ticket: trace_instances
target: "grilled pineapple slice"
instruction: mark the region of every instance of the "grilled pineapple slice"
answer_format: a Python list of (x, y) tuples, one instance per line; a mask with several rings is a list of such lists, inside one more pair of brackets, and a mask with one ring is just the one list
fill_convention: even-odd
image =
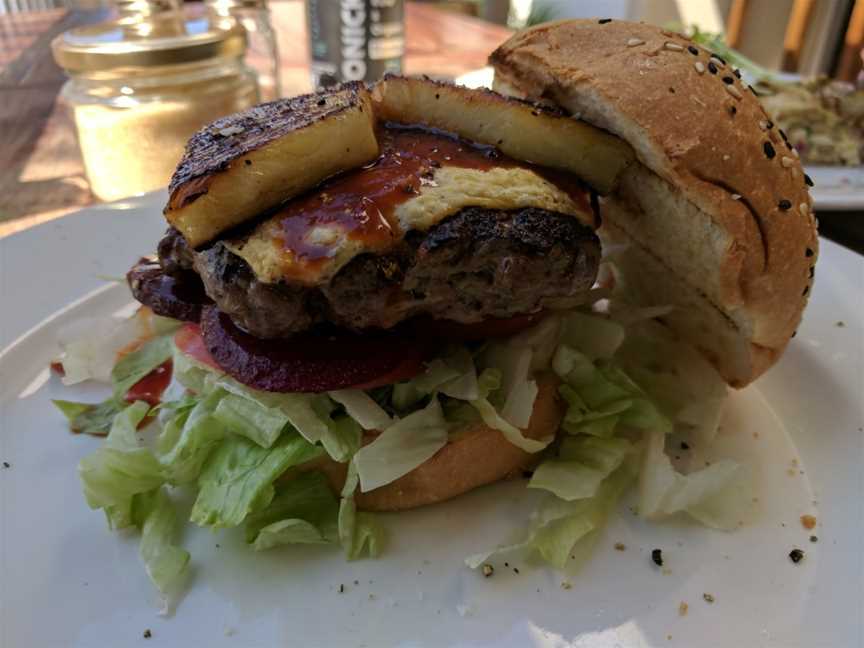
[(397, 122), (422, 124), (452, 132), (472, 141), (495, 146), (509, 157), (575, 173), (601, 194), (610, 192), (622, 170), (635, 158), (629, 144), (605, 132), (553, 109), (529, 103), (485, 90), (474, 90), (421, 78), (388, 76), (374, 87), (373, 94), (377, 119)]
[(343, 85), (335, 90), (280, 100), (254, 107), (244, 112), (217, 120), (194, 135), (187, 145), (185, 153), (169, 184), (169, 202), (164, 212), (167, 220), (182, 233), (190, 245), (197, 247), (215, 238), (222, 233), (313, 187), (328, 176), (363, 165), (378, 156), (379, 150), (374, 131), (375, 118), (369, 93), (361, 83)]

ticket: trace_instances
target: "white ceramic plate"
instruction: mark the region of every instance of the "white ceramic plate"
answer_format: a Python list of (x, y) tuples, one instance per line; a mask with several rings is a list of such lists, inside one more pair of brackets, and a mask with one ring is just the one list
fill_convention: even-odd
[[(807, 166), (806, 171), (814, 182), (814, 186), (811, 190), (815, 208), (819, 210), (841, 210), (845, 211), (864, 210), (864, 166), (851, 167), (837, 166)], [(462, 74), (454, 80), (458, 84), (471, 88), (491, 88), (494, 75), (494, 69), (488, 66)]]
[[(648, 525), (623, 505), (597, 540), (595, 556), (578, 574), (564, 574), (522, 563), (498, 566), (489, 580), (463, 566), (462, 557), (506, 540), (524, 520), (533, 498), (520, 482), (493, 486), (439, 506), (386, 518), (391, 542), (383, 559), (345, 563), (337, 552), (317, 547), (256, 554), (246, 550), (238, 533), (191, 532), (184, 537), (195, 564), (189, 591), (172, 618), (159, 617), (155, 593), (139, 564), (135, 538), (109, 534), (101, 514), (85, 507), (74, 467), (100, 441), (70, 434), (49, 398), (101, 398), (105, 392), (98, 385), (66, 390), (47, 371), (59, 327), (84, 316), (106, 316), (131, 302), (123, 287), (105, 284), (99, 275), (121, 276), (138, 255), (152, 250), (164, 224), (160, 214), (163, 193), (117, 205), (90, 209), (0, 240), (0, 347), (0, 459), (11, 466), (0, 470), (0, 647), (75, 646), (140, 646), (146, 628), (157, 646), (577, 646), (581, 648), (696, 646), (844, 647), (861, 646), (864, 518), (862, 380), (864, 328), (864, 259), (826, 241), (807, 318), (779, 366), (754, 386), (731, 397), (716, 453), (741, 458), (755, 469), (758, 502), (742, 528), (734, 533), (714, 532), (682, 522)], [(804, 530), (798, 518), (808, 512), (820, 521), (815, 531)], [(793, 546), (806, 550), (806, 560), (795, 566), (787, 557)], [(652, 565), (651, 549), (662, 548), (667, 571)], [(686, 615), (678, 613), (682, 601), (690, 606)]]

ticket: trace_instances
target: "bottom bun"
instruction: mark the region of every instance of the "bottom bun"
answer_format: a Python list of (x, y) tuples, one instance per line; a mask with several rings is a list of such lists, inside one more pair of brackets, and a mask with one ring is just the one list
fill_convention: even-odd
[[(540, 453), (528, 453), (511, 444), (499, 431), (478, 422), (468, 424), (452, 433), (449, 442), (431, 458), (409, 473), (386, 485), (365, 493), (357, 491), (355, 498), (358, 509), (366, 511), (396, 511), (414, 508), (447, 500), (481, 486), (518, 475), (535, 464)], [(559, 380), (554, 374), (544, 373), (537, 377), (538, 391), (528, 428), (522, 431), (526, 438), (543, 439), (555, 435), (565, 410), (557, 391)], [(348, 465), (327, 459), (308, 468), (322, 469), (336, 493), (342, 490)], [(371, 443), (378, 434), (372, 432), (364, 434), (363, 445)]]

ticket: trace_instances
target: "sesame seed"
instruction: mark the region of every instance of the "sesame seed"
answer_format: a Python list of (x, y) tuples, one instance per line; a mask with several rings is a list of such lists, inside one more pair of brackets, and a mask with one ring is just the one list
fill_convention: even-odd
[(710, 60), (707, 67), (711, 74), (715, 74), (716, 75), (718, 71), (717, 66), (712, 62)]
[(804, 176), (804, 180), (806, 185), (811, 187), (815, 186), (810, 176), (805, 173)]
[(809, 278), (814, 278), (815, 274), (815, 266), (811, 266), (809, 269)]
[(782, 211), (788, 211), (791, 207), (792, 205), (790, 201), (785, 199), (781, 199), (778, 204), (778, 208)]
[(807, 216), (809, 212), (809, 207), (806, 202), (803, 202), (799, 204), (799, 209), (800, 213), (804, 216)]
[(691, 45), (686, 49), (693, 55), (697, 55), (699, 54), (699, 50), (695, 47)]
[(728, 93), (737, 99), (742, 99), (742, 96), (738, 88), (733, 85), (726, 85), (725, 87)]
[(784, 168), (788, 168), (792, 166), (794, 164), (794, 160), (792, 158), (785, 156), (784, 155), (781, 159), (781, 163)]
[(627, 47), (632, 47), (644, 44), (644, 41), (640, 39), (636, 38), (630, 38), (627, 42)]
[(721, 67), (725, 67), (725, 62), (723, 59), (716, 55), (712, 55), (709, 60), (713, 62)]
[(694, 64), (695, 70), (696, 68), (697, 73), (702, 74), (705, 72), (705, 67), (703, 63), (698, 61)]
[(665, 48), (672, 51), (683, 51), (684, 47), (679, 44), (672, 42), (667, 42), (663, 44)]
[(759, 124), (760, 129), (764, 131), (768, 130), (768, 121), (766, 120), (761, 120), (760, 119)]
[(482, 566), (482, 570), (483, 576), (487, 578), (491, 577), (494, 573), (494, 567), (488, 563), (484, 563)]
[(612, 21), (613, 20), (609, 18), (599, 19), (598, 22), (600, 24), (606, 24)]
[(732, 193), (734, 194), (731, 194), (731, 199), (736, 201), (741, 199), (741, 195)]
[(730, 158), (731, 160), (731, 156), (727, 154), (724, 154), (722, 157), (723, 161), (728, 161)]
[(810, 257), (814, 256), (814, 252), (811, 248), (807, 247), (805, 252), (805, 256), (809, 258)]
[(767, 128), (769, 129), (773, 128), (774, 124), (773, 121), (769, 120), (767, 122)]
[(740, 70), (736, 68), (734, 71), (734, 75), (739, 79), (741, 78), (741, 74)]
[(734, 83), (734, 78), (730, 76), (726, 76), (722, 77), (722, 80), (725, 84), (730, 85)]
[(799, 154), (797, 150), (798, 149), (792, 148), (790, 149), (794, 157), (799, 158)]
[(767, 141), (763, 143), (763, 150), (765, 154), (768, 159), (772, 159), (776, 156), (776, 152), (773, 146), (770, 142)]
[(737, 112), (737, 107), (733, 105), (729, 107), (729, 109), (730, 115), (734, 116)]

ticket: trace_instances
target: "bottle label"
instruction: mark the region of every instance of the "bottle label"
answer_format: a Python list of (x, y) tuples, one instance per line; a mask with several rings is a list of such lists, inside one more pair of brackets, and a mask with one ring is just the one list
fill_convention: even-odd
[(343, 81), (375, 81), (387, 73), (401, 73), (404, 50), (404, 13), (403, 0), (307, 0), (307, 21), (310, 44), (312, 77), (316, 89), (333, 85)]

